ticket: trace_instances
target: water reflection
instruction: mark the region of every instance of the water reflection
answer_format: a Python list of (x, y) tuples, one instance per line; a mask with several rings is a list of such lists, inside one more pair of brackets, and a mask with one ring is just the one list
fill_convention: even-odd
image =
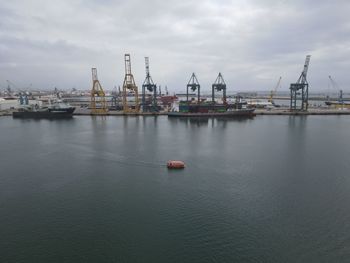
[[(241, 123), (249, 121), (253, 119), (254, 118), (249, 118), (245, 117), (243, 118), (239, 118), (219, 117), (220, 118), (214, 117), (216, 118), (210, 117), (185, 117), (183, 118), (168, 118), (168, 121), (173, 124), (182, 123), (188, 125), (194, 125), (200, 127), (208, 126), (210, 124), (211, 127), (215, 127), (215, 124), (222, 123), (235, 122), (239, 122)], [(225, 125), (222, 126), (225, 127)]]
[[(263, 260), (267, 262), (290, 262), (294, 261), (313, 262), (344, 262), (348, 252), (344, 246), (348, 238), (349, 204), (349, 152), (348, 133), (350, 122), (348, 117), (259, 116), (252, 120), (207, 118), (198, 120), (158, 117), (97, 117), (77, 116), (74, 120), (46, 121), (20, 121), (0, 117), (2, 161), (0, 190), (3, 202), (0, 211), (2, 218), (1, 245), (3, 262), (49, 262), (55, 261), (61, 255), (82, 261), (90, 256), (97, 262), (105, 261), (105, 257), (127, 259), (132, 262), (143, 260), (147, 262), (205, 262), (214, 259), (218, 262), (242, 262)], [(76, 247), (66, 250), (57, 255), (57, 241), (51, 238), (58, 235)], [(166, 170), (166, 160), (185, 160), (185, 170)], [(94, 253), (89, 244), (95, 244), (100, 253)]]
[(37, 122), (44, 122), (42, 121), (56, 122), (67, 123), (72, 122), (76, 119), (73, 117), (71, 118), (15, 118), (14, 120), (22, 122), (20, 123)]
[(295, 131), (295, 129), (299, 130), (300, 131), (305, 130), (307, 121), (307, 116), (305, 116), (303, 115), (299, 116), (292, 115), (288, 117), (288, 127), (291, 129), (287, 131)]

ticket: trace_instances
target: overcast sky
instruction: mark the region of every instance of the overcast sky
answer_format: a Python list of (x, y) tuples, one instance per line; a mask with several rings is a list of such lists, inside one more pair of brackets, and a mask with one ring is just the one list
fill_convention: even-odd
[(350, 92), (350, 18), (350, 0), (321, 0), (317, 1), (299, 0), (204, 0), (200, 1), (190, 0), (126, 0), (62, 0), (58, 1), (36, 0), (0, 0), (0, 88), (6, 87), (6, 80), (10, 80), (19, 88), (24, 88), (32, 84), (32, 89), (52, 89), (56, 86), (60, 89), (91, 89), (91, 67), (97, 67), (99, 79), (104, 89), (110, 90), (115, 86), (122, 85), (124, 74), (124, 53), (130, 53), (134, 77), (140, 88), (145, 77), (144, 56), (150, 56), (150, 71), (155, 83), (168, 86), (169, 91), (185, 91), (187, 83), (192, 72), (196, 73), (203, 92), (208, 92), (218, 73), (222, 72), (230, 92), (260, 90), (269, 90), (275, 86), (280, 75), (282, 78), (282, 90), (288, 90), (289, 83), (297, 80), (302, 70), (306, 55), (312, 54), (308, 76), (311, 90), (327, 90), (329, 85), (328, 75), (332, 75), (340, 87)]

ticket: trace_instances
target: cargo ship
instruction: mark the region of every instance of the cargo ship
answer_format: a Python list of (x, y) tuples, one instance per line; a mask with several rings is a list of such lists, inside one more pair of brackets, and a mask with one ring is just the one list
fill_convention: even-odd
[(168, 117), (226, 117), (235, 118), (242, 117), (249, 118), (255, 116), (255, 108), (246, 108), (245, 103), (223, 104), (208, 103), (194, 104), (188, 103), (184, 101), (177, 106), (173, 107), (171, 112), (168, 113)]
[(333, 106), (337, 108), (350, 108), (350, 103), (346, 101), (325, 101), (325, 104), (328, 106)]
[(13, 118), (46, 118), (50, 119), (61, 118), (71, 118), (75, 109), (75, 107), (73, 107), (65, 103), (60, 102), (56, 102), (56, 103), (49, 105), (45, 107), (40, 107), (36, 104), (37, 105), (28, 105), (25, 107), (20, 108), (18, 111), (13, 112)]

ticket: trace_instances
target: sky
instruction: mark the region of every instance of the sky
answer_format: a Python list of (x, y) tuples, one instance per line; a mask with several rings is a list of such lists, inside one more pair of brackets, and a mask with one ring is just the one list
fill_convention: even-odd
[(29, 87), (33, 89), (52, 90), (56, 87), (63, 90), (77, 89), (88, 90), (92, 87), (91, 68), (97, 67), (99, 81), (105, 90), (112, 90), (114, 86), (122, 86), (125, 72), (124, 65), (124, 54), (130, 54), (133, 74), (136, 82), (140, 89), (145, 77), (144, 57), (149, 57), (151, 76), (156, 84), (168, 87), (169, 92), (185, 92), (187, 83), (192, 73), (195, 73), (201, 85), (201, 92), (208, 92), (220, 71), (227, 84), (228, 93), (240, 91), (267, 91), (274, 88), (281, 75), (281, 91), (288, 91), (290, 83), (297, 80), (302, 70), (306, 55), (311, 55), (308, 77), (311, 91), (320, 91), (332, 89), (328, 78), (329, 74), (345, 92), (350, 90), (350, 18), (350, 0), (321, 0), (317, 1), (301, 0), (185, 0), (126, 0), (62, 0), (58, 1), (36, 0), (0, 0), (0, 89), (6, 88), (8, 79), (14, 84), (13, 88), (24, 89)]

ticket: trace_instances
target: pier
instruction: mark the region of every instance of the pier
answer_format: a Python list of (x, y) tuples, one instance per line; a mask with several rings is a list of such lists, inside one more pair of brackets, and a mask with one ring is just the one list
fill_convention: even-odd
[[(319, 115), (350, 115), (350, 109), (337, 109), (317, 108), (313, 108), (306, 111), (291, 111), (286, 108), (281, 109), (256, 109), (254, 113), (257, 115), (263, 115), (274, 116), (278, 115), (291, 116), (298, 116)], [(168, 116), (168, 111), (152, 112), (127, 113), (125, 113), (122, 111), (114, 111), (112, 110), (105, 113), (94, 116)], [(90, 109), (82, 108), (77, 108), (73, 115), (76, 116), (91, 116), (95, 114), (92, 114)], [(12, 116), (13, 110), (5, 110), (0, 112), (0, 117), (5, 116)]]

